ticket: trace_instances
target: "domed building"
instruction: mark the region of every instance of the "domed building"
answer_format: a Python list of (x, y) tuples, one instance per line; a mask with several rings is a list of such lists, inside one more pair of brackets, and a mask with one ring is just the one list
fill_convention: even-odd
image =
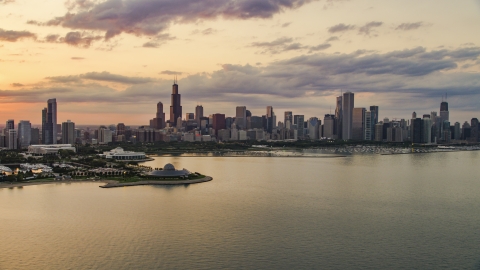
[(178, 170), (175, 169), (174, 165), (173, 165), (169, 163), (164, 166), (163, 170), (155, 170), (145, 175), (146, 177), (165, 178), (184, 177), (188, 177), (191, 173), (187, 170), (186, 169)]

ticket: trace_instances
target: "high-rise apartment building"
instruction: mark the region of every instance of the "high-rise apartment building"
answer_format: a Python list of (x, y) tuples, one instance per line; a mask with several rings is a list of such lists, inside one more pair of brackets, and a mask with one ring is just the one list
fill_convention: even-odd
[(26, 148), (30, 145), (31, 141), (31, 125), (30, 121), (21, 120), (18, 125), (18, 143), (20, 148), (22, 149)]
[(472, 142), (478, 142), (479, 140), (480, 133), (478, 132), (480, 131), (479, 128), (480, 128), (479, 121), (477, 118), (472, 118), (471, 120), (470, 131), (470, 135), (469, 140)]
[(342, 139), (344, 140), (348, 140), (352, 139), (353, 134), (352, 132), (353, 124), (353, 120), (354, 98), (354, 93), (350, 92), (347, 92), (343, 94), (342, 105), (343, 114), (342, 121)]
[(18, 130), (13, 129), (9, 129), (8, 132), (8, 149), (18, 149), (17, 131)]
[(177, 81), (175, 80), (173, 85), (172, 86), (171, 102), (170, 111), (170, 125), (176, 127), (177, 125), (178, 118), (182, 116), (181, 95), (179, 94)]
[(247, 128), (247, 125), (246, 106), (238, 106), (236, 107), (236, 111), (235, 124), (237, 125), (238, 129), (242, 130)]
[(69, 120), (66, 121), (68, 122), (63, 122), (62, 125), (62, 144), (75, 144), (75, 138), (76, 140), (75, 133), (75, 124)]
[(363, 139), (369, 141), (374, 140), (374, 119), (375, 115), (373, 114), (376, 112), (369, 111), (365, 111), (364, 116), (365, 125), (364, 126), (364, 130)]
[[(432, 128), (432, 120), (431, 120), (429, 115), (424, 115), (423, 119), (422, 120), (423, 133), (422, 136), (422, 143), (430, 144), (431, 143), (432, 133), (431, 134)], [(426, 117), (427, 116), (429, 117)]]
[(366, 109), (364, 108), (354, 108), (353, 110), (352, 125), (352, 134), (351, 139), (356, 140), (362, 140), (364, 139), (365, 121), (365, 115)]
[(190, 120), (194, 120), (195, 119), (194, 114), (195, 113), (186, 113), (185, 118), (186, 121)]

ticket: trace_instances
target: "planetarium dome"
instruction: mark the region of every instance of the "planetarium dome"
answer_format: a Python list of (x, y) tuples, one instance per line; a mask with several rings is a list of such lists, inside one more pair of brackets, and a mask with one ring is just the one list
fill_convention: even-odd
[(169, 163), (165, 165), (163, 169), (163, 170), (168, 171), (175, 171), (175, 169), (174, 165), (173, 165)]

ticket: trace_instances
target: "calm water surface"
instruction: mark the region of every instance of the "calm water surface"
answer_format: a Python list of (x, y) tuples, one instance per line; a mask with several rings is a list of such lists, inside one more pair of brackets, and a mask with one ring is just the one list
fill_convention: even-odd
[(478, 171), (480, 156), (478, 152), (467, 152), (385, 156), (377, 155), (355, 155), (344, 158), (331, 158), (159, 157), (145, 165), (159, 168), (169, 162), (178, 167), (204, 173), (214, 177), (213, 182), (177, 187), (147, 186), (106, 189), (98, 188), (99, 183), (56, 184), (0, 190), (0, 269), (480, 269), (480, 182)]

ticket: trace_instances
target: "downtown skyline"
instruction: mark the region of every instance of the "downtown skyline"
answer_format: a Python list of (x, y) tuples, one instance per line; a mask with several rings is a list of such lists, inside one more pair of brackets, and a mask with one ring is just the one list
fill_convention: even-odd
[[(148, 124), (157, 102), (169, 103), (172, 77), (177, 76), (181, 87), (183, 112), (194, 112), (196, 104), (203, 104), (205, 116), (219, 112), (234, 116), (236, 106), (246, 106), (255, 116), (264, 114), (265, 106), (273, 106), (276, 112), (292, 111), (296, 114), (321, 117), (335, 110), (335, 97), (347, 91), (355, 92), (355, 107), (367, 107), (375, 103), (382, 108), (380, 119), (387, 117), (408, 118), (412, 111), (422, 114), (437, 110), (443, 96), (448, 93), (452, 122), (462, 122), (478, 115), (480, 86), (479, 72), (480, 38), (472, 34), (480, 21), (480, 1), (456, 3), (449, 1), (392, 1), (385, 3), (370, 1), (270, 1), (263, 6), (261, 1), (242, 1), (229, 6), (229, 1), (216, 1), (217, 8), (186, 1), (183, 6), (176, 6), (170, 1), (50, 1), (46, 3), (17, 1), (0, 1), (0, 16), (3, 23), (0, 32), (0, 124), (9, 119), (29, 119), (34, 125), (42, 123), (38, 114), (47, 99), (57, 98), (60, 123), (72, 119), (79, 125), (107, 124), (121, 122), (131, 125)], [(128, 17), (133, 12), (139, 12), (139, 18)], [(150, 9), (148, 16), (142, 13), (147, 5)], [(100, 14), (108, 16), (98, 20)]]

